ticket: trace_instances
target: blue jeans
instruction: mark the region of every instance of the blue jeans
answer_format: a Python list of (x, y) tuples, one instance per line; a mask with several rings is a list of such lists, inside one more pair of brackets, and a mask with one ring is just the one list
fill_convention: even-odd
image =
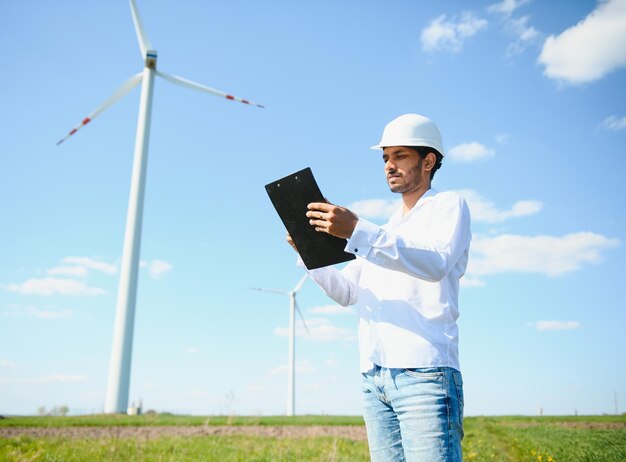
[(372, 462), (420, 461), (427, 462), (456, 462), (462, 460), (461, 443), (463, 436), (463, 394), (461, 372), (449, 367), (434, 367), (414, 369), (396, 369), (382, 368), (375, 365), (373, 369), (362, 375), (363, 407), (371, 458)]

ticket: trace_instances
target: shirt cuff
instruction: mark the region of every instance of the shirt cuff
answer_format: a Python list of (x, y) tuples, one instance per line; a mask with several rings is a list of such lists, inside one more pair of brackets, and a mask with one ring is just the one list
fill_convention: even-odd
[(359, 218), (356, 226), (344, 249), (347, 252), (366, 259), (373, 245), (382, 230), (379, 226), (365, 220)]

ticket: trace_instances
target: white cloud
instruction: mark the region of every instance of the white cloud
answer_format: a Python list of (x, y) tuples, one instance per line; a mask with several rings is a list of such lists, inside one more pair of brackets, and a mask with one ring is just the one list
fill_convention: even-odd
[(478, 222), (495, 223), (499, 223), (511, 218), (526, 216), (538, 213), (543, 207), (542, 202), (534, 200), (526, 200), (518, 201), (508, 210), (499, 210), (493, 203), (482, 197), (474, 191), (468, 189), (456, 191), (465, 198), (471, 213), (472, 220)]
[(487, 21), (477, 17), (472, 12), (464, 12), (458, 20), (454, 17), (448, 21), (446, 15), (442, 15), (434, 19), (427, 27), (422, 30), (421, 37), (422, 49), (428, 52), (432, 52), (440, 50), (455, 52), (461, 51), (464, 40), (468, 39), (487, 26)]
[(595, 10), (577, 24), (557, 35), (551, 35), (545, 41), (538, 61), (545, 66), (544, 74), (550, 78), (575, 84), (590, 82), (601, 78), (609, 72), (626, 65), (626, 4), (626, 0), (608, 0), (599, 2)]
[(26, 314), (29, 316), (46, 319), (55, 319), (68, 318), (72, 316), (72, 311), (68, 309), (65, 309), (57, 311), (49, 310), (45, 310), (39, 309), (33, 306)]
[(507, 22), (508, 29), (515, 35), (517, 39), (507, 47), (507, 55), (509, 56), (523, 52), (528, 46), (538, 41), (541, 35), (534, 27), (528, 25), (529, 16), (524, 16), (524, 17), (513, 19), (509, 19)]
[(100, 288), (90, 287), (82, 282), (74, 280), (50, 277), (39, 279), (30, 279), (21, 284), (7, 284), (0, 286), (5, 290), (25, 295), (42, 295), (46, 296), (58, 294), (63, 295), (87, 295), (94, 296), (106, 294), (106, 291)]
[[(514, 272), (539, 273), (549, 276), (557, 276), (581, 269), (584, 265), (601, 262), (602, 252), (620, 245), (620, 239), (613, 239), (591, 232), (580, 232), (559, 236), (528, 236), (508, 234), (489, 236), (475, 235), (470, 248), (471, 253), (467, 273), (461, 280), (462, 287), (481, 287), (485, 285), (484, 276), (501, 273)], [(499, 223), (512, 218), (534, 215), (543, 209), (543, 202), (535, 200), (525, 200), (517, 201), (509, 209), (499, 209), (495, 204), (484, 198), (474, 191), (469, 189), (456, 191), (466, 199), (474, 222)], [(371, 215), (378, 213), (383, 215), (390, 209), (390, 202), (372, 200), (359, 202), (366, 205), (361, 211), (366, 210)], [(314, 312), (328, 314), (338, 312), (341, 308), (329, 306), (313, 308)], [(354, 337), (349, 330), (344, 329), (336, 335), (349, 337)], [(279, 328), (275, 331), (278, 335), (288, 335), (287, 329)], [(328, 323), (319, 323), (320, 329), (333, 327)], [(298, 335), (304, 335), (303, 328), (298, 328)], [(366, 206), (374, 203), (373, 207)]]
[(507, 17), (511, 16), (513, 12), (521, 6), (529, 2), (531, 0), (502, 0), (500, 3), (493, 4), (488, 7), (488, 11), (492, 13), (498, 13), (503, 15)]
[(509, 138), (510, 138), (510, 134), (504, 133), (499, 134), (495, 135), (496, 142), (499, 144), (506, 144)]
[(150, 277), (154, 279), (159, 279), (170, 271), (172, 270), (173, 266), (167, 262), (159, 260), (153, 260), (150, 262), (146, 262), (142, 261), (141, 264), (142, 267), (147, 267), (149, 272)]
[(83, 375), (76, 375), (58, 374), (54, 374), (44, 377), (38, 381), (41, 383), (80, 383), (88, 381), (87, 377)]
[(460, 279), (460, 283), (461, 287), (467, 288), (468, 287), (483, 287), (486, 285), (484, 281), (480, 278), (468, 276), (467, 274)]
[(36, 384), (64, 383), (83, 383), (89, 381), (87, 377), (83, 375), (54, 374), (53, 374), (46, 376), (42, 377), (33, 379), (11, 378), (0, 378), (0, 383), (13, 383)]
[(346, 307), (336, 304), (333, 305), (327, 305), (314, 307), (307, 310), (307, 312), (318, 314), (328, 314), (332, 315), (337, 314), (348, 314), (354, 312), (350, 307)]
[(600, 252), (619, 246), (621, 241), (590, 232), (579, 232), (560, 236), (527, 236), (506, 234), (493, 237), (477, 236), (472, 241), (467, 272), (469, 278), (476, 286), (478, 281), (482, 281), (481, 276), (511, 272), (538, 273), (553, 277), (581, 269), (583, 265), (597, 263), (603, 259)]
[[(341, 340), (346, 341), (351, 341), (356, 339), (354, 330), (340, 327), (333, 325), (327, 318), (313, 318), (306, 320), (308, 328), (308, 333), (301, 323), (296, 326), (296, 336), (315, 341), (323, 341), (321, 342)], [(289, 336), (289, 327), (277, 327), (273, 332), (279, 336)]]
[(26, 316), (45, 319), (53, 319), (68, 318), (72, 316), (72, 311), (68, 309), (58, 310), (48, 309), (44, 309), (34, 306), (10, 305), (10, 310), (8, 311), (0, 312), (0, 315), (16, 318), (17, 317)]
[(354, 202), (348, 206), (349, 209), (358, 215), (368, 218), (384, 218), (386, 219), (392, 216), (402, 205), (401, 199), (392, 199), (388, 200), (382, 199), (371, 199), (369, 200), (365, 200)]
[(314, 382), (304, 383), (302, 385), (303, 389), (319, 392), (330, 387), (335, 387), (339, 380), (335, 377), (328, 377)]
[(523, 5), (529, 2), (529, 0), (504, 0), (498, 3), (490, 5), (487, 10), (491, 13), (501, 14), (503, 18), (504, 31), (516, 37), (516, 40), (507, 47), (506, 55), (510, 57), (513, 55), (521, 53), (530, 45), (539, 41), (541, 35), (539, 31), (529, 24), (530, 16), (525, 16), (514, 18), (512, 16), (515, 11)]
[(544, 321), (531, 322), (527, 324), (532, 327), (540, 331), (549, 330), (568, 330), (577, 329), (581, 327), (580, 322), (576, 321), (554, 321), (542, 320)]
[(48, 270), (46, 274), (55, 275), (67, 276), (84, 277), (88, 275), (88, 269), (82, 266), (60, 266)]
[(478, 160), (490, 158), (495, 155), (495, 151), (477, 142), (470, 142), (457, 145), (451, 148), (448, 152), (448, 157), (453, 160), (461, 162), (470, 162)]
[(27, 316), (31, 316), (35, 318), (50, 319), (55, 319), (68, 318), (72, 316), (72, 310), (46, 310), (39, 308), (35, 306), (28, 306), (24, 307), (23, 314)]
[[(512, 218), (531, 215), (537, 213), (542, 209), (543, 205), (540, 201), (532, 200), (524, 200), (516, 202), (509, 210), (499, 210), (493, 203), (482, 197), (473, 190), (466, 189), (456, 191), (466, 199), (472, 215), (472, 220), (477, 222), (498, 223), (506, 220)], [(347, 207), (358, 215), (366, 218), (377, 219), (389, 219), (401, 206), (401, 199), (371, 199), (354, 202)]]
[(539, 32), (532, 26), (528, 26), (529, 16), (525, 16), (514, 20), (512, 23), (518, 36), (520, 41), (527, 43), (534, 41), (539, 35)]
[(604, 130), (618, 131), (626, 129), (626, 116), (620, 117), (622, 118), (612, 115), (603, 120), (599, 125), (599, 128), (606, 129)]
[(322, 390), (326, 386), (326, 382), (324, 381), (318, 381), (316, 382), (303, 384), (302, 388), (308, 390), (318, 392)]
[(109, 274), (114, 274), (117, 272), (117, 268), (115, 265), (111, 264), (95, 259), (88, 257), (67, 257), (62, 260), (63, 263), (75, 265)]
[[(313, 364), (308, 360), (304, 360), (302, 361), (296, 361), (295, 366), (295, 373), (311, 373), (315, 371)], [(270, 370), (268, 374), (269, 376), (278, 375), (286, 375), (288, 372), (288, 365), (284, 364), (276, 367)]]
[(256, 394), (260, 394), (260, 393), (265, 391), (266, 389), (265, 381), (259, 380), (257, 380), (253, 382), (248, 384), (246, 388), (249, 393)]
[(201, 350), (199, 348), (195, 347), (187, 347), (185, 350), (186, 353), (195, 354), (195, 353), (199, 353)]
[(16, 363), (12, 361), (6, 360), (1, 360), (0, 358), (0, 367), (8, 368), (12, 369), (16, 368)]

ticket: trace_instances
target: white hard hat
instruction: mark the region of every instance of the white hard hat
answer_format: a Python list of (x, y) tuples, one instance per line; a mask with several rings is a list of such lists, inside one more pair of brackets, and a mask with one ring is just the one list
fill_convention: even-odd
[(441, 134), (437, 126), (429, 118), (416, 114), (405, 114), (395, 119), (387, 124), (383, 132), (382, 138), (379, 144), (371, 147), (371, 149), (381, 149), (392, 146), (421, 146), (435, 148), (443, 157), (444, 153)]

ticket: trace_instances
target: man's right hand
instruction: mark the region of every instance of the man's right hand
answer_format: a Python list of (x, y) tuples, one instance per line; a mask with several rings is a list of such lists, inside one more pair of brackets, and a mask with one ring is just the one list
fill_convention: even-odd
[(292, 239), (289, 233), (286, 234), (286, 239), (287, 241), (296, 252), (298, 253), (297, 246), (296, 248), (295, 244)]

